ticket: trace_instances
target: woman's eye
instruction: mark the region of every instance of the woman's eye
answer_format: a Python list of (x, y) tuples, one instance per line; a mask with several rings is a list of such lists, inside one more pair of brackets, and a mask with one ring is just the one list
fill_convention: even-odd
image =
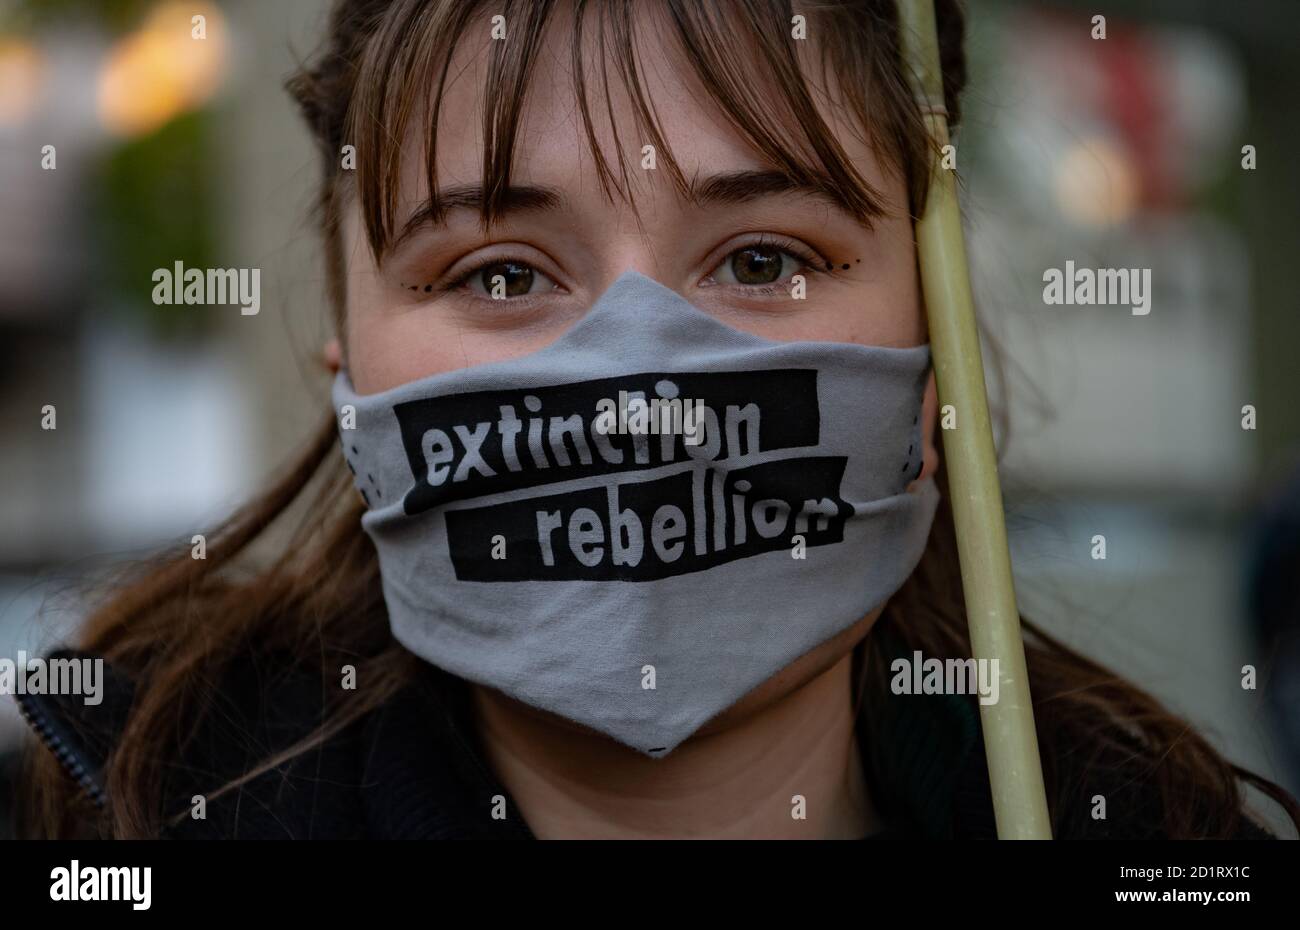
[(548, 276), (525, 263), (507, 260), (489, 263), (470, 273), (463, 282), (475, 293), (485, 297), (498, 299), (520, 297), (552, 290), (556, 285)]
[(747, 286), (766, 285), (783, 281), (797, 272), (805, 262), (787, 250), (773, 245), (750, 245), (728, 254), (711, 275), (716, 283)]

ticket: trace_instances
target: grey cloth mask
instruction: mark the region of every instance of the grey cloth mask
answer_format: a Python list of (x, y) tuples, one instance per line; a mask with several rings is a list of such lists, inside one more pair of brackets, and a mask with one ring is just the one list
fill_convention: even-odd
[(396, 639), (424, 661), (576, 722), (650, 755), (661, 757), (758, 685), (880, 606), (899, 588), (920, 560), (939, 496), (932, 477), (906, 492), (922, 466), (921, 405), (930, 365), (929, 347), (887, 348), (825, 342), (775, 342), (733, 329), (644, 275), (627, 271), (552, 345), (520, 358), (441, 373), (373, 395), (358, 395), (342, 370), (332, 389), (345, 456), (368, 506), (361, 523), (377, 548), (388, 615)]

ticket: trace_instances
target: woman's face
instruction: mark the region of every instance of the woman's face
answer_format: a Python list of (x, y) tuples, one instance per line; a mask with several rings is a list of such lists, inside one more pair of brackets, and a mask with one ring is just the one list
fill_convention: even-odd
[[(356, 207), (344, 219), (348, 315), (343, 351), (357, 392), (374, 393), (436, 373), (523, 356), (549, 345), (584, 314), (621, 273), (632, 269), (654, 279), (731, 327), (777, 341), (811, 340), (906, 348), (926, 341), (904, 182), (885, 168), (848, 119), (826, 103), (821, 110), (860, 172), (884, 198), (888, 214), (867, 227), (826, 196), (787, 184), (720, 118), (673, 49), (642, 44), (643, 81), (673, 155), (693, 190), (690, 199), (679, 195), (665, 169), (648, 167), (630, 104), (612, 81), (611, 100), (617, 135), (604, 117), (604, 95), (592, 102), (598, 140), (618, 176), (617, 152), (624, 158), (640, 219), (624, 202), (604, 196), (573, 90), (568, 49), (558, 42), (543, 44), (520, 129), (511, 182), (519, 194), (499, 222), (484, 231), (475, 205), (482, 185), (481, 101), (491, 40), (484, 25), (481, 46), (465, 40), (455, 53), (444, 98), (436, 158), (440, 194), (456, 202), (439, 223), (421, 222), (418, 213), (427, 200), (420, 125), (405, 143), (397, 228), (415, 222), (376, 266)], [(843, 657), (865, 634), (878, 612), (796, 662), (715, 722), (716, 726), (796, 688)], [(926, 395), (925, 479), (938, 464), (933, 442), (934, 382)], [(790, 279), (798, 273), (806, 278), (806, 299), (792, 299)], [(506, 297), (493, 299), (494, 277), (504, 282)]]

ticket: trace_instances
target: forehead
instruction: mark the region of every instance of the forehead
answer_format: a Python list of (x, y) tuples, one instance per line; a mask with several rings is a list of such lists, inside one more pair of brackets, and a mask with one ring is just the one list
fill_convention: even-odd
[[(614, 36), (588, 7), (577, 44), (573, 10), (563, 6), (548, 20), (522, 95), (510, 182), (557, 187), (576, 200), (600, 197), (599, 159), (639, 203), (671, 195), (672, 185), (663, 167), (667, 156), (686, 178), (729, 171), (781, 167), (762, 155), (731, 120), (698, 75), (672, 24), (654, 4), (635, 4), (626, 29)], [(435, 168), (437, 186), (485, 183), (485, 137), (495, 129), (484, 120), (502, 111), (502, 101), (488, 101), (494, 42), (524, 40), (506, 30), (506, 39), (493, 38), (492, 21), (486, 16), (465, 32), (449, 56), (448, 78), (439, 97)], [(816, 109), (847, 156), (889, 207), (898, 207), (900, 184), (872, 149), (867, 129), (844, 102), (833, 76), (825, 75), (815, 43), (798, 42), (801, 70)], [(759, 104), (762, 120), (748, 132), (788, 137), (805, 117), (755, 53), (755, 38), (736, 33), (727, 37), (728, 54), (739, 63), (740, 89)], [(428, 104), (435, 91), (428, 89), (402, 139), (399, 202), (407, 206), (427, 201)], [(653, 127), (641, 117), (648, 110)]]

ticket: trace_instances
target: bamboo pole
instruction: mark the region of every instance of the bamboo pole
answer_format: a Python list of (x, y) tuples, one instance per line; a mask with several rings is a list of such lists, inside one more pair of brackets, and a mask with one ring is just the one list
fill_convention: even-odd
[[(936, 164), (924, 213), (916, 223), (917, 245), (939, 401), (954, 408), (957, 427), (944, 431), (943, 440), (973, 654), (976, 659), (997, 660), (1000, 700), (980, 708), (997, 831), (1000, 839), (1051, 839), (1051, 834), (1006, 536), (1005, 521), (958, 202), (955, 173)], [(949, 144), (933, 0), (900, 0), (901, 48), (937, 148)]]

